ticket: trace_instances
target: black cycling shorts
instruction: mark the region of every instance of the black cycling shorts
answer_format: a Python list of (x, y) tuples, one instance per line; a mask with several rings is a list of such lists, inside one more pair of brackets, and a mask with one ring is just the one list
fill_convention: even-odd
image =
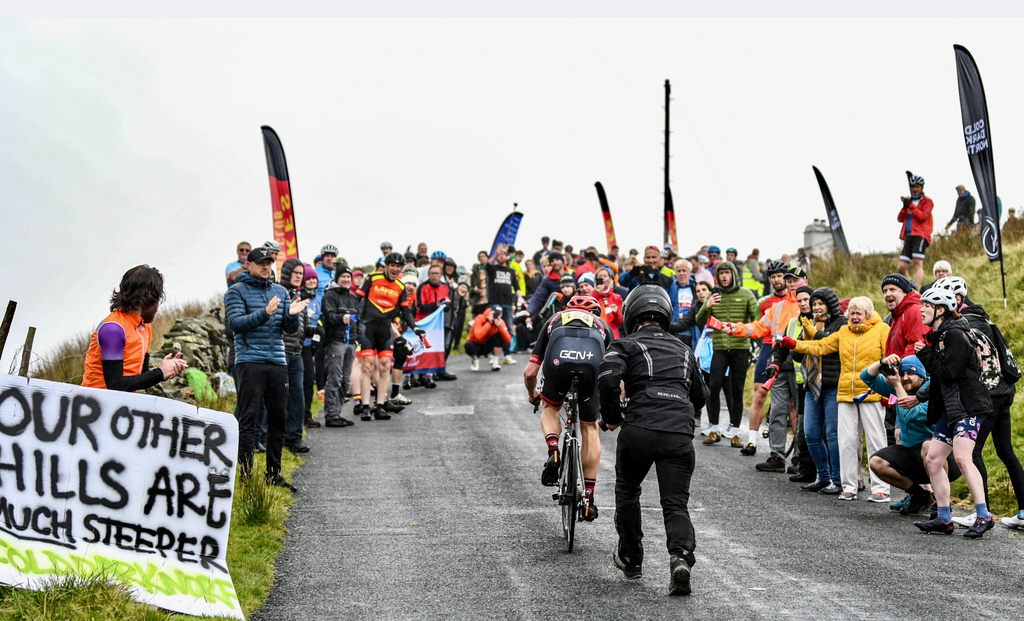
[(360, 349), (356, 356), (360, 358), (373, 357), (384, 358), (393, 357), (393, 336), (390, 322), (370, 321), (363, 324), (359, 339)]
[(542, 365), (543, 383), (541, 395), (545, 402), (560, 408), (571, 386), (574, 374), (578, 376), (579, 406), (579, 420), (585, 422), (596, 422), (599, 418), (599, 402), (597, 378), (604, 353), (604, 340), (599, 333), (589, 328), (568, 326), (556, 328), (552, 333), (544, 354)]
[(926, 251), (929, 243), (923, 236), (905, 236), (904, 245), (900, 255), (900, 259), (905, 262), (909, 262), (912, 260), (924, 260)]

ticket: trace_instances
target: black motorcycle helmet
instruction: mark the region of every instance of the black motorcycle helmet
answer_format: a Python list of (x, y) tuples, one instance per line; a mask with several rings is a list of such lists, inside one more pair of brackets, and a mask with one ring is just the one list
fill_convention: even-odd
[(653, 320), (667, 330), (671, 322), (673, 309), (670, 298), (666, 292), (660, 285), (653, 283), (645, 283), (638, 286), (630, 292), (623, 305), (624, 323), (627, 335), (633, 333), (642, 321)]

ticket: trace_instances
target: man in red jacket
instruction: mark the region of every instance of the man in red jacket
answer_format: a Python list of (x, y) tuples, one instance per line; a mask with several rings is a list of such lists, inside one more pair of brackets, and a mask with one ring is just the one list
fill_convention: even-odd
[(881, 289), (891, 316), (890, 330), (885, 348), (886, 354), (895, 354), (901, 357), (915, 355), (914, 344), (922, 340), (930, 329), (923, 325), (921, 311), (921, 296), (914, 288), (913, 284), (906, 276), (899, 274), (890, 274), (883, 279)]
[(910, 197), (901, 197), (903, 206), (896, 219), (903, 224), (899, 238), (905, 242), (899, 260), (898, 272), (906, 277), (911, 261), (914, 267), (914, 278), (919, 289), (922, 285), (924, 278), (923, 264), (927, 247), (930, 243), (933, 229), (932, 211), (934, 206), (932, 200), (923, 194), (924, 179), (907, 171), (911, 193)]

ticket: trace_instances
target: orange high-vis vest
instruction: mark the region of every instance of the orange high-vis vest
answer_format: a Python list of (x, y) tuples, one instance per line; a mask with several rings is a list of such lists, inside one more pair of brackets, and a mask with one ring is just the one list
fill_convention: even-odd
[(98, 334), (99, 328), (106, 324), (113, 323), (119, 325), (125, 332), (125, 342), (123, 362), (123, 376), (141, 375), (144, 361), (150, 347), (151, 339), (151, 331), (149, 326), (143, 322), (142, 317), (136, 313), (115, 311), (102, 321), (100, 325), (91, 337), (90, 344), (85, 361), (85, 369), (82, 382), (82, 387), (101, 388), (107, 388), (103, 374), (101, 350), (98, 341)]

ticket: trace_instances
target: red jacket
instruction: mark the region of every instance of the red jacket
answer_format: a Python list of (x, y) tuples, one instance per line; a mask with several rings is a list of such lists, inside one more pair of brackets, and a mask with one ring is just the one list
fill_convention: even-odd
[[(590, 295), (598, 300), (601, 306), (601, 318), (611, 327), (614, 339), (617, 339), (621, 337), (620, 327), (624, 321), (622, 313), (623, 300), (620, 295), (611, 290), (602, 294), (595, 289)], [(613, 305), (617, 308), (612, 312), (608, 311), (608, 305)]]
[(416, 304), (416, 309), (415, 318), (417, 322), (432, 314), (442, 302), (446, 303), (450, 303), (450, 294), (448, 286), (444, 283), (440, 283), (435, 286), (428, 281), (423, 283), (417, 288), (415, 296)]
[[(933, 228), (933, 224), (932, 211), (934, 206), (932, 200), (923, 194), (920, 201), (916, 207), (911, 203), (907, 206), (903, 207), (897, 216), (897, 220), (902, 223), (905, 223), (908, 216), (911, 218), (911, 235), (925, 238), (930, 245)], [(905, 224), (901, 229), (900, 236), (901, 240), (905, 238), (906, 230)]]
[(924, 335), (931, 330), (923, 325), (921, 314), (921, 295), (915, 291), (910, 291), (892, 313), (892, 321), (885, 348), (886, 354), (897, 354), (903, 357), (915, 355), (914, 343), (923, 340)]

